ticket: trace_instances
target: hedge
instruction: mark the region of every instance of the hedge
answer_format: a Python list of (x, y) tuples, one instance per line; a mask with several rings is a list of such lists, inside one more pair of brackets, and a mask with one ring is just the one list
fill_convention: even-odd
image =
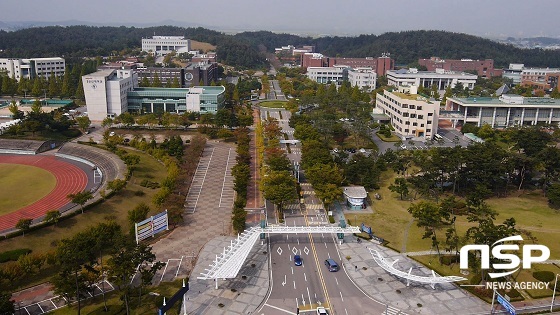
[(0, 253), (0, 263), (4, 263), (10, 261), (17, 261), (20, 256), (26, 255), (32, 252), (32, 250), (27, 248), (23, 248), (21, 249), (17, 249), (4, 252)]

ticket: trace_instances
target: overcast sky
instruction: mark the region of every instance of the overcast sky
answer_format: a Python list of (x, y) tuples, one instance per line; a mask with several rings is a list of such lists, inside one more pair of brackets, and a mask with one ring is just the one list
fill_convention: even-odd
[(391, 1), (371, 0), (216, 0), (207, 1), (193, 0), (48, 0), (0, 0), (0, 21), (6, 22), (29, 21), (56, 22), (72, 20), (113, 25), (127, 25), (143, 23), (158, 23), (171, 20), (221, 30), (265, 30), (301, 33), (348, 35), (363, 34), (378, 34), (391, 31), (428, 29), (453, 31), (490, 37), (508, 36), (521, 37), (543, 36), (558, 37), (560, 33), (559, 0), (462, 0), (395, 0)]

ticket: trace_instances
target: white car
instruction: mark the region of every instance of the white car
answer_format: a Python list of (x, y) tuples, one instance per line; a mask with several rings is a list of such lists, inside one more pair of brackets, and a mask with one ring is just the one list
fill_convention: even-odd
[(317, 315), (328, 315), (328, 314), (325, 308), (323, 307), (318, 307), (317, 310)]
[(111, 131), (109, 135), (110, 136), (115, 136), (115, 132)]

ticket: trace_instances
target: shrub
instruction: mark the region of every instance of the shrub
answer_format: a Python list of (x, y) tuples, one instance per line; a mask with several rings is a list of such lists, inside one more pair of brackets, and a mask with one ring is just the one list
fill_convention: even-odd
[(455, 255), (445, 255), (440, 257), (440, 263), (448, 266), (455, 263), (459, 262), (459, 257)]
[(553, 272), (549, 271), (536, 271), (532, 274), (535, 279), (536, 279), (543, 282), (550, 282), (554, 280), (555, 276), (555, 275)]
[(335, 220), (333, 216), (331, 215), (328, 216), (329, 221), (331, 224), (335, 223)]
[(28, 254), (32, 252), (32, 250), (27, 248), (23, 248), (21, 249), (17, 249), (4, 252), (0, 253), (0, 263), (4, 263), (10, 261), (17, 261), (20, 256), (23, 256)]
[(145, 194), (145, 192), (141, 190), (138, 190), (134, 192), (134, 195), (137, 196), (144, 196)]

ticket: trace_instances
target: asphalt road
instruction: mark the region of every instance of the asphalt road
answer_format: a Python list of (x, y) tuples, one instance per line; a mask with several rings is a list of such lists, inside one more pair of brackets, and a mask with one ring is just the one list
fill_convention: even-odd
[[(347, 274), (355, 271), (342, 269), (342, 260), (338, 251), (336, 243), (336, 235), (328, 234), (321, 235), (301, 234), (295, 235), (274, 235), (269, 238), (269, 252), (271, 264), (271, 286), (269, 294), (258, 314), (295, 314), (296, 308), (300, 308), (300, 313), (315, 312), (317, 307), (322, 306), (328, 309), (330, 314), (382, 314), (385, 309), (385, 305), (376, 301), (360, 290), (353, 282)], [(284, 211), (286, 225), (295, 226), (328, 225), (327, 216), (319, 200), (310, 185), (304, 183), (302, 187), (304, 203), (298, 206), (294, 205)], [(261, 115), (266, 118), (266, 111), (269, 111), (270, 116), (279, 119), (280, 125), (290, 138), (293, 139), (293, 129), (288, 127), (289, 111), (281, 110), (282, 120), (278, 110), (262, 109)], [(323, 261), (329, 258), (334, 259), (341, 267), (338, 272), (329, 272)], [(303, 259), (303, 266), (295, 266), (293, 259), (294, 254), (299, 254)], [(293, 153), (288, 156), (294, 162), (299, 162), (300, 154)], [(291, 147), (292, 152), (299, 150), (299, 144)]]

